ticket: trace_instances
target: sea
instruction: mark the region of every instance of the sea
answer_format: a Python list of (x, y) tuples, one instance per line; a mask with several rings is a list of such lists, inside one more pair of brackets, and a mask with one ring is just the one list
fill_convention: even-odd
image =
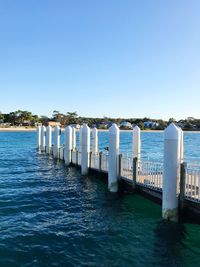
[[(194, 221), (185, 218), (178, 223), (167, 222), (161, 219), (161, 206), (137, 194), (124, 192), (120, 192), (116, 194), (109, 193), (107, 189), (107, 181), (94, 174), (85, 177), (81, 176), (80, 170), (74, 167), (67, 168), (62, 161), (54, 160), (43, 154), (39, 154), (36, 150), (36, 132), (0, 132), (0, 267), (33, 267), (58, 266), (62, 267), (79, 266), (154, 267), (200, 267), (200, 226)], [(141, 132), (141, 138), (142, 158), (153, 160), (161, 162), (163, 158), (163, 132)], [(184, 147), (185, 161), (199, 162), (200, 156), (200, 133), (184, 133)], [(132, 147), (132, 136), (130, 132), (122, 132), (120, 136), (120, 152), (124, 154), (130, 154)], [(99, 132), (99, 149), (103, 151), (108, 144), (108, 132)]]

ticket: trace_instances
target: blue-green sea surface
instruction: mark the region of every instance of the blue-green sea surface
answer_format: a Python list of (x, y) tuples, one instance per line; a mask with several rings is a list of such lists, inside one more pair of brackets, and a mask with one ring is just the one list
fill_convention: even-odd
[[(177, 224), (161, 221), (161, 207), (139, 195), (122, 192), (118, 194), (108, 193), (106, 180), (101, 179), (97, 176), (93, 175), (86, 177), (82, 177), (79, 169), (72, 167), (66, 168), (62, 162), (58, 162), (36, 153), (36, 133), (0, 133), (0, 267), (18, 266), (22, 267), (33, 266), (120, 266), (152, 267), (156, 266), (173, 267), (195, 267), (200, 266), (200, 228), (198, 224), (181, 222)], [(162, 150), (162, 134), (153, 135), (154, 139), (149, 140), (150, 145), (148, 150), (148, 142), (149, 134), (143, 133), (143, 139), (149, 155), (159, 155), (158, 145)], [(194, 151), (198, 142), (196, 134), (193, 139), (190, 134), (188, 148), (194, 143)], [(100, 144), (102, 148), (106, 143), (106, 134), (101, 133)], [(194, 153), (185, 151), (189, 157), (196, 158)], [(124, 146), (126, 146), (126, 137), (125, 133)]]

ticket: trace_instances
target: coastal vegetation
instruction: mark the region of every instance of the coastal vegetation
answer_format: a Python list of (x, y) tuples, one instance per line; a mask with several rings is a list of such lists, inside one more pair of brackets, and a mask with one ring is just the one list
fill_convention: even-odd
[(86, 117), (78, 115), (77, 112), (72, 112), (62, 113), (57, 110), (53, 110), (52, 116), (38, 115), (32, 114), (32, 112), (28, 111), (21, 110), (17, 110), (9, 113), (4, 113), (0, 112), (0, 126), (2, 127), (19, 126), (34, 127), (39, 124), (43, 124), (47, 125), (51, 122), (55, 122), (62, 126), (74, 124), (72, 125), (80, 125), (87, 122), (90, 127), (96, 127), (100, 129), (105, 129), (109, 128), (112, 123), (115, 123), (120, 126), (121, 129), (130, 129), (134, 125), (138, 125), (142, 130), (146, 129), (155, 130), (162, 130), (166, 128), (169, 123), (174, 122), (184, 130), (200, 130), (200, 119), (198, 119), (191, 117), (177, 121), (173, 118), (170, 118), (168, 121), (160, 119), (155, 119), (144, 117), (146, 118), (112, 118), (105, 116), (101, 117), (103, 118)]

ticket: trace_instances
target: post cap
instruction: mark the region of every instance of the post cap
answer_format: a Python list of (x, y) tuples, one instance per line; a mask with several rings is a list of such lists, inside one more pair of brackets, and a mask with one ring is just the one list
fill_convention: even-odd
[(98, 132), (97, 128), (95, 127), (94, 126), (93, 131), (94, 133)]
[(165, 129), (164, 134), (164, 138), (170, 140), (178, 140), (179, 138), (180, 129), (173, 123), (172, 123)]
[(90, 133), (90, 129), (87, 124), (84, 124), (82, 128), (82, 133)]
[(111, 127), (109, 129), (109, 133), (115, 135), (117, 135), (119, 132), (119, 128), (114, 122)]
[(137, 125), (133, 127), (133, 132), (140, 132), (141, 131), (139, 127)]

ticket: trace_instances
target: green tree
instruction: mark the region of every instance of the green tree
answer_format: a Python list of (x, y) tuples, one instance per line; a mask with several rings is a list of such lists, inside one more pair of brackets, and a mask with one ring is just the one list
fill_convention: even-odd
[(77, 124), (78, 122), (78, 116), (77, 112), (67, 112), (66, 116), (66, 120), (65, 124)]
[(56, 110), (55, 111), (54, 109), (53, 114), (52, 116), (54, 121), (62, 123), (60, 122), (62, 122), (65, 115)]
[(49, 119), (47, 116), (43, 115), (41, 115), (39, 119), (39, 122), (43, 123), (42, 124), (48, 121)]
[(184, 126), (184, 129), (187, 130), (191, 130), (193, 128), (193, 124), (189, 121), (187, 121)]
[(170, 123), (175, 123), (177, 121), (173, 118), (170, 118), (168, 122), (168, 126)]
[(21, 123), (23, 123), (25, 121), (29, 121), (30, 122), (32, 120), (33, 116), (31, 112), (27, 111), (21, 111), (20, 115), (19, 116)]
[(16, 124), (17, 118), (17, 113), (15, 112), (10, 112), (8, 115), (8, 122), (14, 125)]
[(3, 121), (4, 121), (4, 113), (3, 115), (1, 111), (0, 114), (0, 120)]
[(141, 122), (137, 123), (137, 126), (142, 130), (144, 130), (144, 124), (141, 120)]
[(31, 121), (39, 120), (38, 116), (36, 115), (34, 115), (30, 112), (28, 111), (18, 110), (16, 111), (8, 113), (10, 114), (6, 114), (4, 115), (5, 119), (5, 122), (12, 123), (10, 124), (16, 125), (16, 124), (18, 125), (24, 123), (25, 121), (30, 123), (31, 125)]

